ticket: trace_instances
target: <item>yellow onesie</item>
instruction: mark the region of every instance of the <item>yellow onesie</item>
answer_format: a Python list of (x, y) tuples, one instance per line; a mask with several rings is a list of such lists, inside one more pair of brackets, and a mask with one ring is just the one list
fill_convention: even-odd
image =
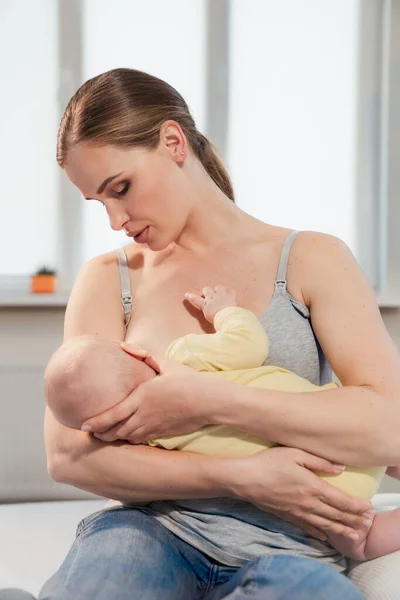
[[(166, 352), (166, 356), (202, 372), (208, 372), (223, 379), (254, 387), (291, 392), (307, 392), (332, 389), (338, 387), (334, 382), (320, 387), (289, 371), (275, 366), (262, 366), (268, 354), (268, 339), (264, 329), (254, 313), (239, 307), (229, 307), (218, 311), (214, 319), (215, 334), (190, 334), (172, 342)], [(200, 454), (222, 457), (245, 457), (277, 445), (241, 430), (222, 425), (209, 425), (193, 433), (156, 439), (148, 443), (153, 446), (158, 446), (168, 449), (182, 450)], [(347, 466), (343, 473), (333, 476), (321, 475), (326, 481), (351, 495), (368, 500), (376, 493), (385, 471), (383, 467), (359, 468)]]

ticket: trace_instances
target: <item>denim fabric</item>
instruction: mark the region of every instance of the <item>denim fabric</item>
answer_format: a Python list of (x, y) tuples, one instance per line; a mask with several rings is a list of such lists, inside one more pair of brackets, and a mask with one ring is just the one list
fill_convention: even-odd
[(60, 569), (44, 586), (38, 600), (251, 600), (363, 600), (363, 596), (348, 579), (329, 566), (307, 558), (283, 555), (265, 556), (251, 561), (241, 568), (227, 567), (213, 561), (199, 551), (178, 538), (151, 516), (135, 508), (118, 507), (99, 511), (88, 516), (79, 523), (75, 542)]

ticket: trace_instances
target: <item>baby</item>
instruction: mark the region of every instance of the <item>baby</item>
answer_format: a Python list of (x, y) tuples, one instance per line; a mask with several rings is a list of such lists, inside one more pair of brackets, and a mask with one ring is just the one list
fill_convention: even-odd
[[(292, 392), (306, 392), (336, 388), (334, 383), (319, 387), (289, 371), (273, 366), (262, 366), (268, 354), (268, 341), (265, 331), (257, 318), (252, 312), (237, 306), (234, 291), (218, 286), (214, 289), (204, 287), (204, 295), (186, 294), (187, 300), (195, 307), (203, 311), (205, 318), (214, 325), (215, 334), (190, 334), (172, 342), (166, 352), (167, 356), (199, 371), (210, 372), (215, 376), (250, 386)], [(120, 347), (120, 342), (98, 339), (92, 336), (81, 336), (65, 343), (52, 356), (45, 373), (45, 392), (48, 405), (57, 420), (67, 426), (80, 429), (82, 423), (124, 400), (136, 387), (157, 374), (145, 362), (128, 356)], [(149, 445), (222, 457), (239, 457), (248, 456), (276, 445), (246, 432), (228, 427), (211, 425), (189, 434), (167, 437), (150, 441)], [(396, 540), (396, 530), (400, 525), (400, 509), (376, 515), (371, 528), (362, 529), (356, 542), (337, 536), (330, 536), (329, 541), (338, 550), (347, 556), (361, 560), (368, 560), (400, 549), (400, 538)], [(342, 474), (334, 476), (324, 475), (325, 480), (349, 494), (369, 500), (377, 490), (386, 468), (361, 468), (347, 467)], [(391, 474), (397, 476), (397, 469), (392, 469)]]

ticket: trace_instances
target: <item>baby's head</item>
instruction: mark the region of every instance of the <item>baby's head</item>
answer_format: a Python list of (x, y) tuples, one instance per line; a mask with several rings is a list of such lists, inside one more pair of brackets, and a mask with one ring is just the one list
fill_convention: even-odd
[(66, 426), (79, 429), (84, 421), (110, 408), (124, 399), (141, 383), (155, 376), (155, 372), (145, 363), (126, 354), (120, 346), (120, 342), (101, 339), (92, 336), (86, 335), (68, 340), (53, 354), (47, 366), (45, 374), (45, 394), (48, 406), (58, 421)]

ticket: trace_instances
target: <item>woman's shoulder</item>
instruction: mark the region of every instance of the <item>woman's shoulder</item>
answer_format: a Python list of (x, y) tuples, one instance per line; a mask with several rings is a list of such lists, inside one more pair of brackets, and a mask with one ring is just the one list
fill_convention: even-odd
[(333, 235), (321, 232), (309, 230), (296, 230), (289, 228), (263, 223), (260, 223), (261, 227), (258, 230), (260, 234), (257, 238), (265, 243), (265, 241), (277, 246), (277, 248), (283, 249), (284, 244), (290, 234), (296, 231), (297, 234), (292, 241), (290, 248), (290, 253), (289, 262), (295, 260), (298, 266), (300, 261), (304, 263), (317, 257), (321, 260), (326, 259), (329, 261), (334, 260), (334, 251), (349, 251), (347, 245), (339, 238)]
[[(310, 304), (310, 292), (316, 282), (321, 282), (326, 278), (324, 276), (334, 269), (348, 269), (349, 263), (354, 262), (354, 258), (350, 250), (343, 240), (333, 235), (321, 232), (309, 230), (300, 230), (292, 241), (288, 258), (286, 277), (289, 291), (294, 297), (307, 306)], [(283, 249), (284, 242), (293, 230), (277, 227), (274, 232)]]
[[(104, 272), (108, 270), (110, 272), (117, 269), (119, 264), (118, 259), (118, 255), (116, 250), (113, 250), (97, 255), (91, 258), (81, 267), (89, 271), (96, 271), (100, 270)], [(144, 253), (142, 248), (138, 245), (133, 243), (120, 247), (124, 250), (128, 263), (130, 267), (143, 260)]]
[(271, 240), (281, 242), (285, 240), (292, 232), (296, 231), (297, 235), (293, 241), (292, 246), (294, 252), (308, 256), (313, 253), (316, 249), (321, 250), (328, 250), (334, 247), (338, 247), (347, 248), (345, 242), (336, 236), (326, 233), (310, 230), (296, 230), (289, 228), (263, 223), (265, 233)]
[(362, 271), (347, 244), (340, 238), (331, 234), (314, 231), (300, 231), (293, 242), (288, 263), (288, 281), (292, 281), (300, 292), (305, 305), (310, 306), (311, 298), (316, 289), (326, 288), (327, 294), (335, 284), (350, 272), (359, 274), (363, 278)]
[[(103, 298), (108, 297), (109, 301), (114, 301), (119, 302), (120, 298), (121, 286), (119, 272), (119, 265), (117, 252), (113, 250), (93, 257), (86, 261), (81, 267), (74, 284), (71, 295), (73, 298), (77, 296), (98, 296), (100, 293)], [(140, 249), (135, 249), (136, 245), (132, 243), (124, 247), (128, 260), (129, 267), (135, 264), (140, 257)]]
[(352, 257), (351, 251), (346, 243), (338, 237), (331, 234), (321, 232), (304, 230), (299, 232), (292, 244), (291, 256), (292, 260), (296, 260), (300, 266), (307, 270), (312, 266), (316, 268), (323, 265), (330, 266), (337, 263)]
[(110, 251), (92, 258), (81, 267), (70, 295), (66, 312), (64, 334), (66, 339), (84, 334), (97, 335), (106, 339), (123, 339), (124, 333), (124, 315), (121, 300), (121, 284), (119, 275), (118, 260), (116, 251)]

